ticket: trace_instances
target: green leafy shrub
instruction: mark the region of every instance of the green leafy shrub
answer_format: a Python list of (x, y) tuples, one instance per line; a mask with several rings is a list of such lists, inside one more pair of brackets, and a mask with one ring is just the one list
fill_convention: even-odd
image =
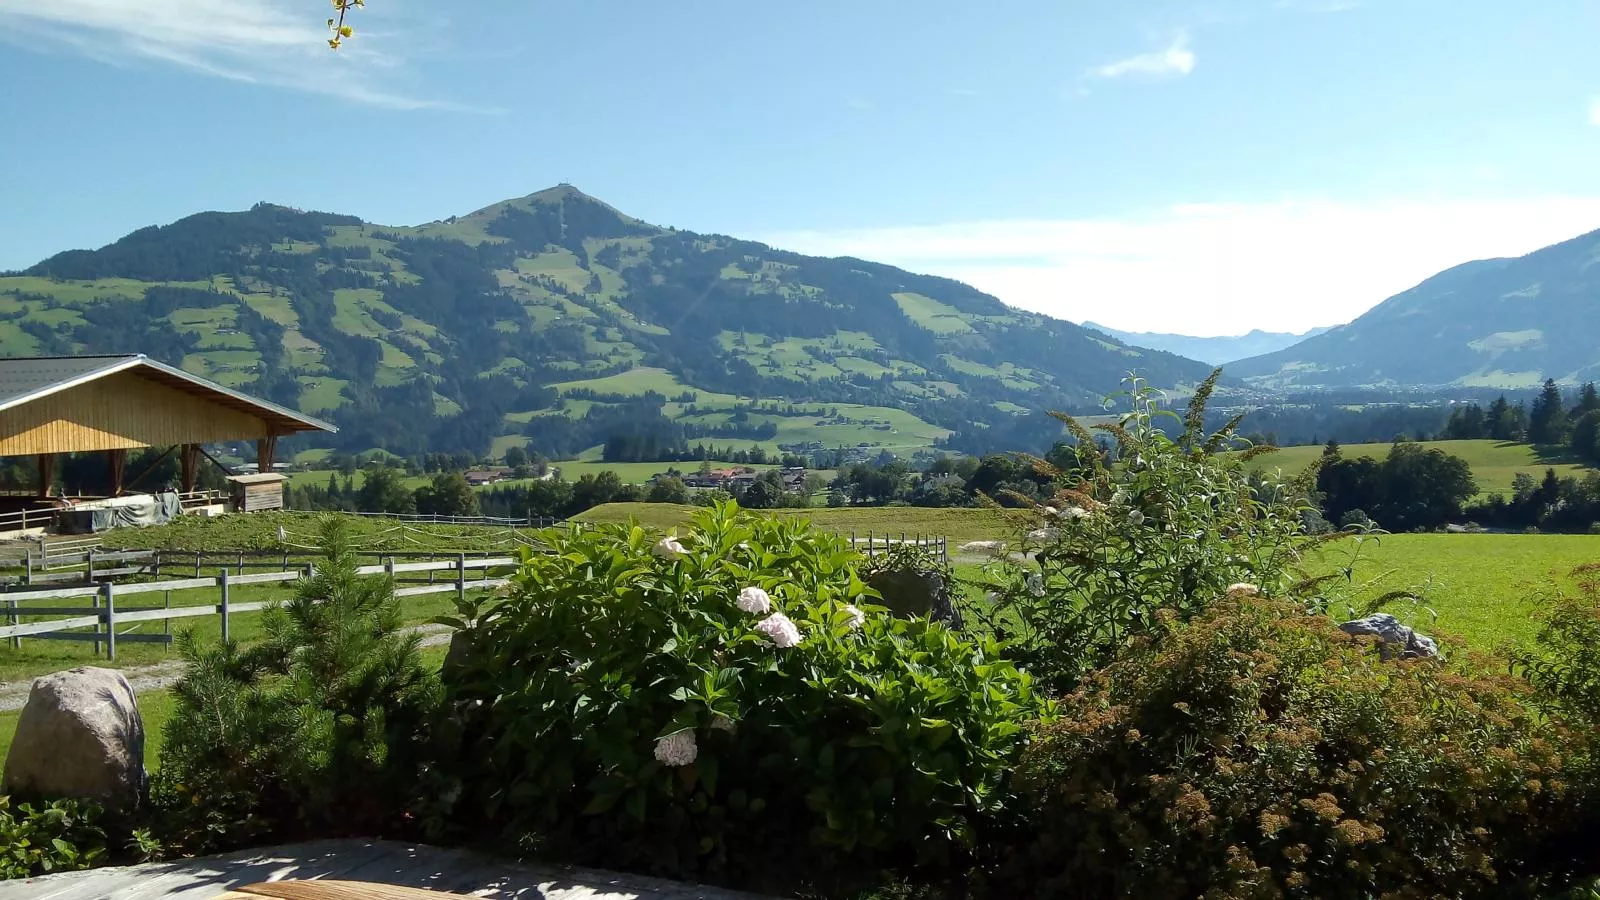
[(806, 884), (871, 877), (882, 868), (918, 865), (920, 877), (943, 871), (965, 858), (984, 828), (1008, 814), (1006, 782), (1024, 740), (1023, 723), (1048, 711), (1026, 676), (998, 657), (993, 643), (974, 643), (927, 619), (899, 619), (877, 604), (855, 569), (859, 560), (842, 539), (799, 522), (748, 516), (730, 504), (697, 513), (686, 536), (659, 540), (638, 527), (612, 526), (558, 533), (550, 554), (526, 555), (509, 596), (471, 618), (468, 649), (443, 671), (459, 747), (431, 776), (440, 799), (430, 821), (453, 824), (476, 837), (574, 861), (699, 877), (791, 892)]
[[(1572, 783), (1587, 754), (1580, 741), (1526, 705), (1527, 684), (1510, 676), (1470, 675), (1431, 661), (1383, 662), (1368, 642), (1343, 635), (1325, 616), (1305, 614), (1293, 604), (1236, 595), (1160, 641), (1143, 640), (1123, 659), (1096, 674), (1062, 703), (1060, 718), (1040, 730), (1019, 773), (1020, 786), (1035, 805), (1032, 842), (1010, 851), (995, 893), (1029, 897), (1254, 898), (1544, 897), (1571, 883), (1592, 848), (1581, 811), (1586, 801)], [(1474, 672), (1494, 671), (1491, 662), (1467, 662)]]
[(302, 582), (293, 600), (263, 613), (264, 640), (245, 649), (233, 643), (200, 647), (187, 635), (182, 644), (188, 667), (174, 690), (176, 705), (165, 732), (161, 765), (151, 786), (163, 837), (174, 847), (191, 852), (225, 849), (259, 840), (395, 832), (412, 798), (426, 753), (426, 726), (440, 695), (437, 677), (420, 662), (417, 635), (403, 633), (399, 606), (388, 578), (357, 575), (344, 521), (330, 516), (322, 527), (323, 558), (314, 577)]
[(1600, 564), (1587, 564), (1574, 571), (1580, 590), (1575, 594), (1564, 594), (1549, 601), (1539, 613), (1541, 628), (1537, 637), (1539, 648), (1537, 652), (1521, 652), (1514, 656), (1519, 669), (1539, 692), (1539, 699), (1549, 711), (1594, 729), (1600, 729)]
[(38, 805), (23, 803), (13, 808), (8, 797), (0, 796), (0, 879), (22, 878), (54, 872), (86, 869), (101, 863), (106, 851), (106, 832), (97, 822), (101, 817), (101, 807), (89, 802), (73, 800), (60, 800)]
[[(1162, 407), (1160, 395), (1135, 379), (1128, 395), (1132, 407), (1115, 422), (1095, 426), (1114, 440), (1113, 452), (1103, 453), (1093, 433), (1070, 416), (1059, 415), (1076, 436), (1076, 445), (1059, 447), (1051, 461), (1033, 460), (1035, 467), (1055, 481), (1054, 498), (1040, 503), (1021, 497), (1031, 514), (1021, 521), (1021, 558), (990, 565), (984, 579), (989, 601), (976, 618), (1008, 644), (1008, 653), (1043, 683), (1059, 691), (1072, 690), (1084, 673), (1111, 662), (1131, 638), (1158, 633), (1163, 615), (1185, 619), (1201, 612), (1236, 583), (1247, 583), (1276, 596), (1301, 582), (1300, 559), (1319, 540), (1304, 533), (1302, 522), (1315, 465), (1293, 482), (1251, 477), (1247, 460), (1274, 447), (1256, 447), (1232, 454), (1234, 422), (1208, 436), (1203, 429), (1205, 407), (1219, 370), (1199, 388), (1183, 419)], [(1176, 440), (1160, 430), (1164, 419), (1182, 424)]]

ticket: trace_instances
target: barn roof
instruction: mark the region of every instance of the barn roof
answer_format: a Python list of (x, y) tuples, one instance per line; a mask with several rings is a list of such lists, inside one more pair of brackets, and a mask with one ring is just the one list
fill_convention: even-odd
[(203, 398), (210, 402), (259, 417), (284, 433), (318, 430), (336, 433), (336, 426), (274, 403), (253, 397), (139, 354), (121, 355), (0, 358), (0, 412), (121, 372), (133, 372), (139, 376)]

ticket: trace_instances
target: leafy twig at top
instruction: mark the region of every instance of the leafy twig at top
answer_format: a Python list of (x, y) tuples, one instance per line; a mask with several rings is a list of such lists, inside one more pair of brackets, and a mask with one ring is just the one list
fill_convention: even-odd
[(345, 23), (347, 13), (354, 7), (364, 7), (364, 0), (331, 0), (336, 13), (337, 17), (330, 17), (327, 21), (328, 28), (335, 35), (327, 41), (331, 49), (338, 50), (345, 39), (351, 37), (353, 33), (353, 29)]

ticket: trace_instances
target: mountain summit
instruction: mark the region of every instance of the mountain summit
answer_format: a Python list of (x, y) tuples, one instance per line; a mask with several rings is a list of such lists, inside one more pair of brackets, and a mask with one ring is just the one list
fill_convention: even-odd
[(408, 228), (378, 225), (354, 217), (260, 204), (245, 212), (207, 212), (135, 232), (99, 250), (62, 252), (17, 275), (0, 276), (0, 353), (139, 352), (338, 422), (348, 449), (496, 451), (524, 441), (551, 455), (579, 452), (618, 434), (635, 434), (654, 446), (845, 445), (904, 453), (947, 439), (959, 446), (981, 446), (1042, 409), (1083, 407), (1115, 388), (1130, 369), (1162, 385), (1193, 383), (1207, 375), (1206, 366), (1165, 353), (1137, 350), (1069, 323), (1014, 309), (964, 284), (860, 260), (811, 258), (735, 238), (665, 229), (639, 221), (567, 184), (458, 216)]

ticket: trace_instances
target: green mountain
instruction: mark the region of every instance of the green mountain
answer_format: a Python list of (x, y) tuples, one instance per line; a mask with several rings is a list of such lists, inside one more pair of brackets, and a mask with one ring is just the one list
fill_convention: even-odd
[(1301, 333), (1271, 332), (1254, 329), (1243, 335), (1221, 336), (1198, 336), (1153, 332), (1127, 332), (1086, 321), (1081, 324), (1087, 329), (1100, 332), (1130, 346), (1158, 350), (1218, 365), (1273, 352), (1293, 345), (1307, 338), (1329, 331), (1332, 327), (1317, 327)]
[(1262, 387), (1307, 386), (1458, 386), (1514, 389), (1535, 387), (1547, 377), (1568, 383), (1600, 379), (1600, 235), (1598, 231), (1517, 258), (1474, 261), (1449, 269), (1382, 303), (1348, 324), (1285, 349), (1231, 364), (1227, 373)]
[(629, 437), (619, 452), (641, 454), (687, 445), (868, 446), (906, 453), (946, 439), (955, 447), (1001, 441), (1043, 408), (1081, 408), (1115, 388), (1130, 369), (1169, 387), (1198, 381), (1207, 367), (1169, 354), (1136, 350), (1068, 323), (1014, 309), (966, 285), (860, 260), (811, 258), (738, 239), (653, 227), (564, 185), (461, 216), (410, 228), (374, 225), (352, 217), (259, 204), (247, 212), (208, 212), (137, 231), (99, 250), (62, 252), (20, 273), (0, 276), (0, 352), (9, 355), (137, 351), (337, 422), (344, 449), (384, 448), (403, 454), (462, 449), (481, 452), (529, 442), (552, 456), (578, 453), (620, 434)]

